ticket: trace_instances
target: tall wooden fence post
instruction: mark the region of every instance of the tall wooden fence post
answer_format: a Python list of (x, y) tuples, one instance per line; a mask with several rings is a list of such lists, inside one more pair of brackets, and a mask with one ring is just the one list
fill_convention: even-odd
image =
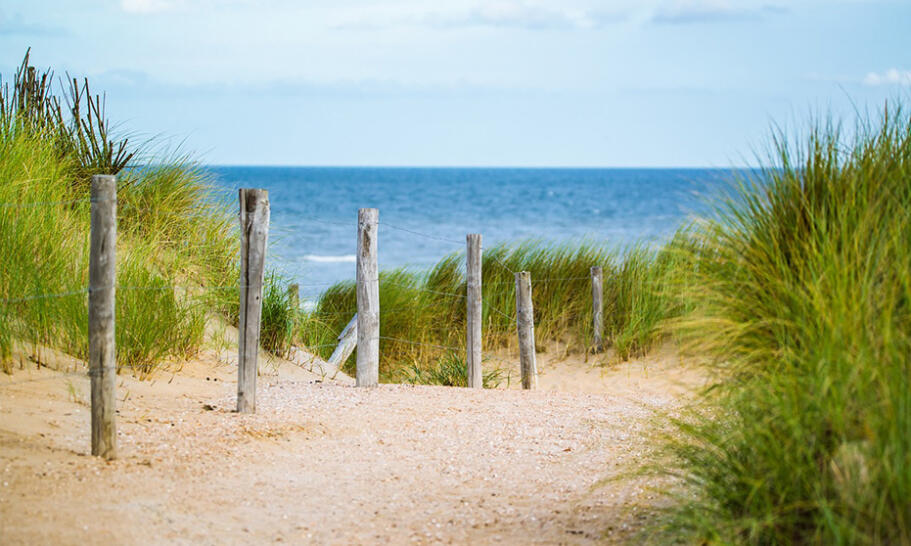
[(117, 454), (115, 408), (116, 355), (115, 340), (116, 218), (116, 177), (111, 175), (94, 175), (91, 184), (91, 199), (88, 327), (89, 333), (89, 371), (91, 387), (91, 449), (93, 455), (114, 459)]
[(482, 238), (481, 234), (468, 234), (466, 238), (467, 250), (466, 256), (467, 290), (466, 298), (467, 304), (467, 345), (466, 350), (467, 380), (467, 386), (471, 388), (483, 388), (483, 374), (481, 362), (482, 340), (482, 273), (481, 246)]
[(267, 189), (239, 189), (241, 240), (241, 266), (239, 288), (240, 305), (238, 329), (238, 379), (237, 412), (244, 413), (254, 413), (256, 408), (256, 383), (258, 367), (258, 357), (261, 321), (265, 258), (270, 214), (270, 208)]
[(593, 352), (600, 352), (603, 348), (602, 328), (603, 318), (603, 292), (602, 288), (603, 274), (602, 266), (595, 266), (590, 268), (591, 278), (593, 313), (592, 317), (593, 323)]
[(523, 389), (537, 389), (537, 375), (534, 330), (534, 317), (532, 300), (531, 277), (529, 272), (515, 273), (516, 287), (517, 324), (519, 346), (521, 377)]
[(378, 385), (379, 365), (379, 341), (380, 321), (377, 244), (378, 208), (365, 208), (358, 211), (358, 227), (356, 279), (357, 311), (357, 345), (356, 368), (356, 386), (367, 387)]

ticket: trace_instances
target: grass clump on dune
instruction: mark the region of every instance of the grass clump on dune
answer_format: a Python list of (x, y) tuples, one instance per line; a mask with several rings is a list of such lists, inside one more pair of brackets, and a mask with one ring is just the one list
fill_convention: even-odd
[[(604, 269), (604, 330), (608, 344), (614, 344), (618, 356), (624, 359), (647, 350), (660, 336), (659, 324), (670, 307), (668, 298), (661, 288), (663, 278), (672, 268), (674, 260), (669, 252), (636, 247), (621, 253), (590, 243), (552, 245), (530, 241), (516, 245), (498, 245), (484, 251), (482, 258), (482, 310), (483, 350), (516, 349), (514, 271), (530, 271), (532, 276), (536, 337), (540, 351), (552, 342), (562, 342), (581, 351), (591, 346), (592, 326), (590, 267), (600, 264)], [(406, 381), (439, 384), (461, 384), (453, 370), (453, 355), (464, 355), (466, 319), (464, 254), (454, 254), (444, 258), (427, 273), (415, 273), (403, 269), (380, 273), (380, 374), (383, 381)], [(355, 284), (348, 282), (334, 285), (322, 295), (315, 310), (303, 319), (298, 335), (304, 345), (316, 348), (324, 358), (331, 354), (336, 337), (356, 311)], [(353, 356), (345, 368), (353, 372)]]
[(746, 182), (719, 207), (718, 218), (697, 227), (687, 301), (694, 308), (678, 326), (697, 352), (712, 356), (724, 379), (707, 398), (709, 408), (679, 421), (682, 436), (674, 446), (679, 472), (698, 497), (685, 499), (669, 528), (676, 534), (685, 529), (695, 541), (756, 544), (911, 544), (911, 118), (898, 108), (885, 114), (876, 128), (862, 124), (850, 142), (831, 124), (816, 129), (799, 149), (779, 138), (773, 167), (765, 171), (763, 181)]
[(90, 213), (89, 190), (92, 174), (118, 174), (118, 216), (116, 336), (118, 366), (127, 366), (142, 374), (150, 372), (162, 358), (191, 356), (201, 345), (210, 301), (202, 287), (233, 282), (237, 248), (233, 217), (211, 196), (207, 174), (183, 157), (130, 169), (128, 162), (143, 159), (142, 151), (124, 140), (112, 141), (101, 99), (90, 96), (87, 85), (73, 83), (65, 99), (54, 95), (52, 73), (38, 73), (26, 60), (11, 83), (0, 90), (0, 243), (4, 256), (4, 267), (0, 271), (0, 367), (9, 372), (14, 345), (18, 343), (40, 358), (40, 347), (50, 347), (84, 359), (87, 355), (87, 298)]

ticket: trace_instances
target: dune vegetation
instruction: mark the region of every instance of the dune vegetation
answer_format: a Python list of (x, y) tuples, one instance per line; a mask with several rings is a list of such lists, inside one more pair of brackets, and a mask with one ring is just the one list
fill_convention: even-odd
[(90, 189), (91, 174), (118, 174), (118, 273), (116, 335), (118, 367), (126, 366), (142, 374), (151, 371), (163, 358), (187, 358), (202, 345), (208, 309), (224, 307), (225, 290), (200, 288), (236, 283), (236, 235), (232, 214), (211, 195), (206, 172), (184, 157), (155, 157), (126, 139), (113, 139), (105, 114), (103, 98), (91, 94), (87, 81), (58, 82), (50, 72), (37, 72), (26, 57), (15, 77), (0, 88), (0, 246), (5, 260), (0, 273), (0, 365), (9, 372), (14, 343), (40, 358), (40, 348), (53, 348), (82, 359), (87, 355), (87, 304)]
[(848, 135), (833, 123), (821, 124), (802, 139), (777, 138), (769, 167), (760, 179), (743, 181), (729, 196), (719, 199), (716, 218), (695, 225), (685, 282), (679, 292), (692, 308), (671, 324), (691, 352), (708, 357), (721, 379), (696, 410), (677, 421), (679, 435), (671, 440), (675, 471), (689, 487), (664, 530), (678, 537), (684, 530), (696, 542), (763, 544), (911, 544), (911, 117), (895, 106), (875, 122), (860, 122)]
[[(538, 349), (587, 352), (592, 343), (589, 267), (604, 267), (604, 331), (610, 359), (620, 361), (645, 354), (666, 336), (710, 367), (718, 381), (689, 412), (675, 419), (663, 468), (681, 480), (681, 494), (652, 538), (702, 543), (787, 544), (911, 544), (911, 116), (895, 105), (876, 120), (860, 122), (849, 134), (825, 122), (800, 139), (777, 138), (766, 168), (716, 198), (714, 213), (680, 229), (664, 246), (607, 247), (595, 241), (556, 245), (538, 241), (493, 246), (483, 252), (483, 348), (486, 353), (515, 348), (514, 271), (531, 271)], [(53, 74), (35, 72), (26, 59), (14, 79), (0, 89), (0, 246), (5, 260), (0, 272), (0, 366), (9, 373), (17, 347), (36, 353), (46, 346), (85, 359), (87, 351), (87, 296), (90, 176), (99, 173), (118, 174), (117, 365), (148, 375), (162, 360), (190, 358), (204, 343), (207, 320), (237, 321), (237, 233), (232, 209), (213, 195), (207, 172), (184, 157), (157, 157), (145, 147), (111, 137), (102, 99), (91, 96), (87, 82), (69, 81), (55, 94)], [(462, 254), (451, 254), (428, 271), (395, 270), (380, 272), (381, 338), (381, 381), (465, 385), (465, 278)], [(298, 309), (287, 290), (288, 280), (268, 272), (263, 301), (262, 347), (282, 356), (298, 345), (327, 358), (356, 309), (355, 284), (343, 281), (325, 290), (313, 310)], [(503, 380), (501, 371), (487, 367), (484, 384), (493, 387)], [(354, 355), (342, 367), (353, 373)]]
[[(604, 267), (604, 336), (622, 359), (646, 352), (662, 334), (658, 325), (673, 306), (662, 289), (665, 277), (674, 271), (674, 253), (637, 246), (621, 252), (593, 243), (551, 245), (537, 240), (514, 245), (497, 245), (484, 251), (482, 257), (482, 295), (483, 351), (516, 347), (515, 318), (516, 311), (514, 271), (530, 271), (532, 278), (536, 341), (540, 352), (558, 344), (576, 352), (586, 351), (592, 344), (592, 313), (590, 267), (598, 265)], [(464, 352), (466, 328), (464, 253), (448, 255), (427, 273), (398, 270), (382, 272), (380, 276), (380, 321), (381, 379), (388, 381), (414, 381), (456, 385), (465, 384)], [(300, 328), (302, 343), (315, 348), (326, 358), (333, 351), (335, 339), (357, 309), (354, 282), (338, 283), (323, 293), (315, 310), (305, 316)], [(353, 372), (353, 357), (347, 362), (347, 369)]]

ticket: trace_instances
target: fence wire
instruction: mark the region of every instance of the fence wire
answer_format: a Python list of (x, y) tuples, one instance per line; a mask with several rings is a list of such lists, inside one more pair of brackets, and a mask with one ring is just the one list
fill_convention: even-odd
[(489, 301), (482, 297), (482, 302), (486, 304), (488, 309), (493, 311), (501, 315), (506, 318), (510, 321), (516, 321), (516, 315), (510, 315), (500, 310)]
[(344, 227), (357, 228), (356, 223), (339, 221), (332, 220), (328, 220), (321, 218), (308, 216), (304, 221), (313, 223), (331, 225), (346, 226)]
[[(568, 277), (546, 278), (536, 278), (532, 276), (531, 279), (532, 284), (562, 281), (590, 280), (591, 276)], [(494, 281), (481, 284), (484, 286), (507, 284), (515, 284), (514, 280), (510, 281)]]
[(396, 230), (408, 233), (432, 240), (440, 241), (461, 246), (467, 243), (463, 241), (458, 241), (424, 233), (407, 228), (402, 227), (387, 223), (388, 222), (378, 222), (378, 226), (384, 226)]
[(77, 295), (88, 294), (88, 288), (83, 289), (53, 294), (42, 294), (23, 297), (19, 298), (5, 299), (0, 300), (0, 304), (9, 304), (44, 299), (60, 298)]
[(16, 208), (20, 207), (25, 208), (33, 207), (70, 205), (79, 203), (92, 202), (104, 202), (102, 201), (92, 201), (91, 198), (83, 198), (81, 199), (54, 201), (24, 202), (8, 202), (0, 203), (0, 207), (7, 208)]
[(410, 290), (420, 291), (443, 296), (463, 298), (468, 297), (464, 294), (455, 293), (439, 291), (423, 288), (418, 286), (414, 286), (397, 283), (389, 281), (381, 281), (381, 284), (394, 286)]
[(518, 273), (517, 272), (513, 270), (494, 255), (490, 255), (489, 258), (491, 258), (497, 264), (509, 272), (514, 275)]
[(414, 341), (405, 339), (386, 336), (379, 336), (373, 340), (382, 340), (405, 343), (407, 344), (425, 346), (441, 349), (455, 351), (461, 351), (465, 349), (465, 347), (459, 347), (440, 345), (431, 343)]

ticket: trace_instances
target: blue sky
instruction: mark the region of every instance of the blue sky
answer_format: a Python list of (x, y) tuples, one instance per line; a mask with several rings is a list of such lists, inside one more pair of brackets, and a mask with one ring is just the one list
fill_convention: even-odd
[(886, 99), (911, 95), (911, 1), (558, 0), (310, 1), (272, 0), (126, 0), (90, 1), (4, 0), (0, 7), (0, 73), (6, 81), (29, 46), (36, 64), (90, 77), (96, 89), (108, 92), (108, 115), (140, 138), (155, 136), (214, 164), (332, 165), (725, 166), (751, 161), (767, 141), (771, 122), (799, 128), (812, 113), (827, 112), (850, 119), (856, 109), (878, 109)]

